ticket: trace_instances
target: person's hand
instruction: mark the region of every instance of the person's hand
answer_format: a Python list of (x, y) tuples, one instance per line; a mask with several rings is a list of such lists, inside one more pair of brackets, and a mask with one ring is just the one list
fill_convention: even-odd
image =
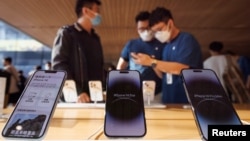
[(152, 61), (152, 59), (149, 55), (141, 53), (136, 53), (138, 54), (135, 53), (131, 53), (131, 55), (133, 59), (133, 61), (137, 64), (139, 64), (145, 66), (150, 66)]
[(90, 102), (90, 98), (87, 93), (81, 93), (78, 97), (78, 98), (77, 102), (80, 103), (89, 103)]

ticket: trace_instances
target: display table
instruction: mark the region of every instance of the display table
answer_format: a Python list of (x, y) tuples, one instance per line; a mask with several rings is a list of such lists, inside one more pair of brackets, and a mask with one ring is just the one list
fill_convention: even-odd
[[(100, 107), (95, 107), (92, 105), (86, 106), (88, 105), (69, 106), (63, 106), (59, 104), (56, 109), (46, 136), (44, 140), (103, 140), (110, 140), (104, 135), (103, 131), (105, 107), (98, 105)], [(168, 105), (165, 107), (157, 107), (145, 108), (146, 119), (147, 129), (147, 134), (142, 138), (137, 138), (140, 140), (190, 140), (201, 140), (190, 108), (183, 108), (183, 105)], [(245, 121), (250, 122), (250, 105), (234, 105), (241, 119)], [(14, 108), (8, 108), (3, 110), (5, 114), (11, 113)], [(1, 129), (5, 125), (6, 119), (1, 119), (0, 124)], [(0, 139), (4, 139), (1, 136)]]

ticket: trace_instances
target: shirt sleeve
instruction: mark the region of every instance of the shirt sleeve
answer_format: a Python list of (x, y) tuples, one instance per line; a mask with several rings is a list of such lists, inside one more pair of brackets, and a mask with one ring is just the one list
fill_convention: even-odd
[(129, 43), (128, 41), (122, 50), (121, 52), (121, 56), (127, 63), (129, 60), (130, 52), (131, 42), (130, 40)]
[(244, 75), (248, 76), (246, 75), (250, 75), (250, 59), (244, 56), (241, 56), (240, 59), (239, 63), (240, 69), (243, 71)]
[(200, 46), (198, 42), (192, 35), (188, 34), (187, 34), (182, 40), (180, 44), (181, 48), (179, 51), (179, 55), (177, 59), (178, 62), (188, 65), (191, 68), (201, 68), (203, 67), (202, 60), (202, 55)]
[(67, 32), (65, 28), (60, 28), (58, 31), (58, 32), (53, 44), (52, 53), (51, 57), (52, 61), (52, 69), (57, 70), (65, 70), (67, 73), (67, 77), (68, 79), (72, 79), (72, 72), (71, 72), (69, 64), (71, 63), (67, 62), (70, 60), (70, 53), (68, 52), (71, 52), (70, 47), (73, 46), (69, 43), (72, 43), (72, 40), (70, 40), (70, 36)]

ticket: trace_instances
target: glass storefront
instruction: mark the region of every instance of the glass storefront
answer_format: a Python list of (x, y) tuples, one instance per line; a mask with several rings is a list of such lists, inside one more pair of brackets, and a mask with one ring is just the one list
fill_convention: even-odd
[(6, 57), (11, 57), (12, 59), (12, 63), (18, 70), (22, 70), (23, 71), (25, 76), (28, 76), (28, 72), (30, 71), (36, 66), (40, 65), (43, 69), (46, 62), (51, 60), (51, 48), (50, 48), (35, 40), (29, 36), (23, 33), (15, 28), (0, 20), (0, 60), (1, 58), (0, 65), (0, 69), (3, 68), (2, 60)]

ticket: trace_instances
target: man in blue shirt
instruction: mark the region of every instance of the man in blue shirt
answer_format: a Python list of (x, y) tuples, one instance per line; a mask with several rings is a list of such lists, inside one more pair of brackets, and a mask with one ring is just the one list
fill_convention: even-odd
[(247, 56), (240, 55), (234, 52), (228, 50), (227, 52), (226, 50), (226, 54), (230, 55), (232, 58), (233, 63), (234, 63), (241, 73), (243, 81), (247, 88), (248, 89), (250, 90), (250, 58)]
[(197, 40), (191, 34), (186, 32), (182, 32), (175, 26), (173, 18), (171, 12), (167, 9), (162, 7), (158, 7), (152, 11), (150, 18), (150, 26), (152, 30), (155, 34), (154, 34), (156, 39), (163, 43), (167, 43), (164, 48), (162, 56), (162, 60), (155, 59), (143, 53), (134, 53), (130, 54), (133, 56), (135, 63), (146, 66), (151, 66), (157, 71), (162, 72), (162, 80), (163, 78), (162, 87), (162, 103), (166, 104), (167, 103), (188, 103), (188, 102), (182, 82), (180, 74), (181, 70), (187, 68), (202, 68), (202, 55), (200, 46)]
[(237, 61), (239, 65), (241, 71), (242, 71), (244, 83), (245, 83), (247, 88), (250, 90), (250, 58), (246, 56), (239, 56), (238, 61)]
[(153, 34), (149, 27), (149, 19), (150, 13), (146, 11), (142, 11), (136, 16), (135, 21), (137, 25), (137, 29), (138, 33), (140, 36), (140, 38), (130, 40), (125, 46), (121, 52), (121, 56), (119, 60), (117, 65), (117, 69), (119, 69), (138, 70), (141, 74), (142, 81), (143, 80), (154, 80), (156, 83), (156, 87), (155, 94), (157, 94), (161, 92), (161, 83), (162, 83), (161, 79), (155, 72), (152, 67), (140, 65), (135, 63), (131, 57), (131, 52), (139, 52), (147, 54), (152, 58), (158, 59), (161, 60), (162, 56), (162, 52), (164, 45), (154, 38)]

